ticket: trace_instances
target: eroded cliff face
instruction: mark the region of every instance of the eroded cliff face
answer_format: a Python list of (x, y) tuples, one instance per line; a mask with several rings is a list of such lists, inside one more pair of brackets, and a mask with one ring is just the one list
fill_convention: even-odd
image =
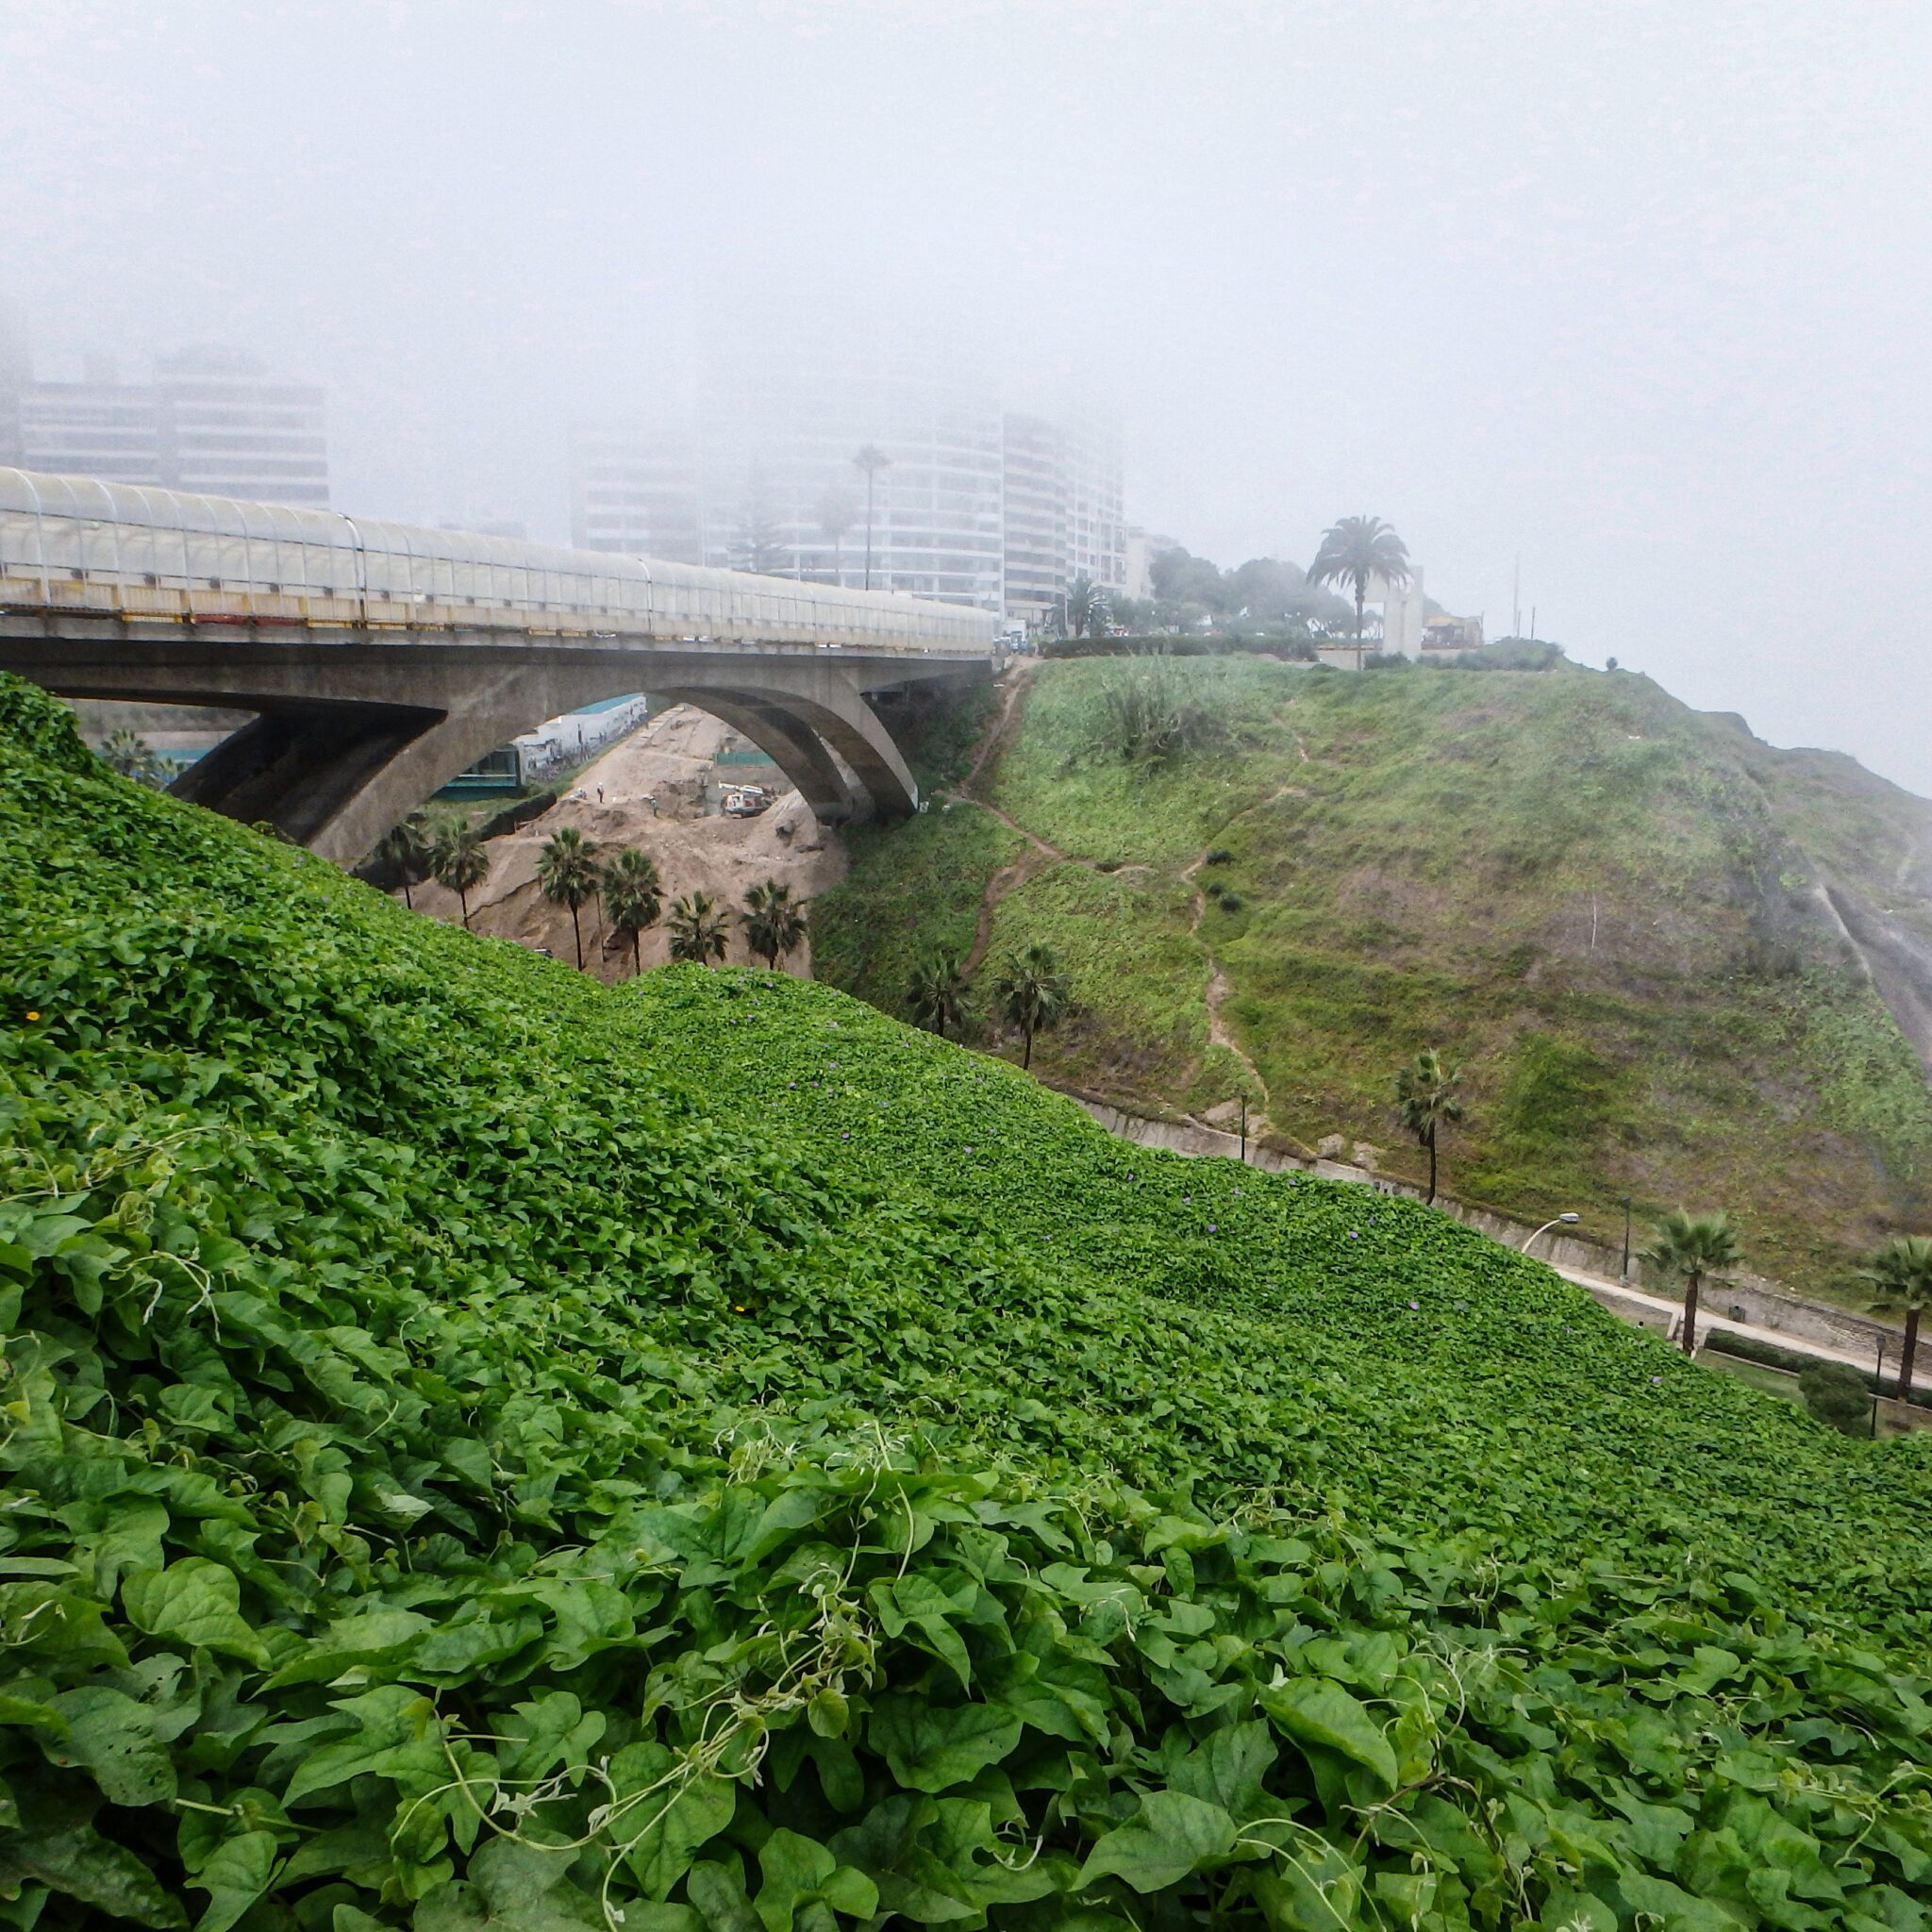
[[(541, 847), (561, 826), (573, 825), (607, 850), (631, 845), (652, 857), (662, 878), (666, 903), (700, 890), (735, 914), (752, 887), (774, 878), (791, 887), (793, 899), (808, 903), (844, 877), (845, 853), (792, 791), (754, 820), (705, 815), (705, 797), (729, 733), (720, 722), (687, 706), (670, 708), (592, 764), (549, 811), (512, 833), (488, 841), (491, 875), (471, 898), (472, 928), (575, 960), (575, 945), (570, 910), (544, 900), (535, 875)], [(630, 976), (634, 965), (628, 938), (610, 929), (595, 902), (580, 909), (586, 969), (609, 983)], [(461, 917), (456, 895), (431, 883), (412, 889), (416, 908), (454, 923)], [(645, 968), (666, 961), (669, 942), (661, 925), (641, 934), (639, 954)], [(810, 975), (809, 940), (785, 962), (785, 971)], [(749, 957), (734, 920), (729, 960), (743, 963)]]

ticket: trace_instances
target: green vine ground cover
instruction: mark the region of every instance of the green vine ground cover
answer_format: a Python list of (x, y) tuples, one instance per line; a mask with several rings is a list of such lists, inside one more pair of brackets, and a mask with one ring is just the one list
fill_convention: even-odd
[[(1914, 890), (1900, 869), (1915, 849), (1932, 858), (1932, 808), (1840, 758), (1773, 750), (1728, 718), (1694, 712), (1631, 674), (1332, 673), (1239, 656), (1178, 660), (1165, 668), (1218, 729), (1203, 749), (1150, 770), (1107, 754), (1105, 694), (1137, 661), (1094, 659), (1041, 665), (980, 791), (1069, 858), (999, 903), (991, 953), (1042, 940), (1067, 961), (1080, 1011), (1034, 1048), (1048, 1076), (1164, 1118), (1214, 1107), (1249, 1083), (1205, 1028), (1210, 950), (1229, 985), (1222, 1017), (1266, 1085), (1271, 1125), (1305, 1147), (1331, 1133), (1382, 1146), (1390, 1172), (1422, 1172), (1390, 1111), (1391, 1071), (1428, 1044), (1464, 1065), (1469, 1117), (1447, 1146), (1449, 1184), (1467, 1198), (1536, 1219), (1575, 1208), (1601, 1238), (1619, 1232), (1624, 1193), (1647, 1216), (1684, 1205), (1726, 1205), (1743, 1227), (1753, 1266), (1794, 1285), (1858, 1294), (1850, 1272), (1864, 1250), (1932, 1206), (1932, 1094), (1908, 1043), (1843, 949), (1816, 889), (1824, 879), (1932, 927), (1932, 869)], [(822, 903), (822, 921), (876, 938), (820, 957), (820, 975), (891, 1012), (903, 1013), (905, 957), (953, 933), (939, 907), (972, 902), (994, 867), (981, 830), (956, 810), (913, 837), (877, 829), (854, 844), (851, 877)], [(1184, 869), (1211, 848), (1227, 858), (1191, 880), (1230, 890), (1234, 909), (1210, 899), (1195, 930)], [(1107, 926), (1090, 917), (1094, 864), (1137, 882)], [(947, 895), (902, 889), (913, 854), (922, 878), (951, 877)]]
[(1407, 1206), (1122, 1150), (1008, 1069), (899, 1029), (839, 995), (759, 974), (672, 970), (615, 995), (556, 964), (409, 916), (316, 861), (100, 774), (46, 700), (0, 683), (0, 1924), (234, 1927), (830, 1932), (842, 1925), (1154, 1928), (1924, 1926), (1932, 1861), (1927, 1458), (1916, 1446), (1851, 1443), (1610, 1324), (1551, 1276)]

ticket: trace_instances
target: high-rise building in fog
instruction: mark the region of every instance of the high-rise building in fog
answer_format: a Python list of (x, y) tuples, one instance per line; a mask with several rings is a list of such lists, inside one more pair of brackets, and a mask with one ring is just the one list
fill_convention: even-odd
[(702, 564), (706, 556), (704, 506), (694, 456), (681, 433), (636, 423), (612, 422), (576, 425), (572, 437), (571, 458), (573, 541), (579, 547)]
[(158, 359), (153, 391), (168, 486), (198, 493), (314, 507), (328, 505), (328, 478), (323, 390), (272, 375), (263, 362), (235, 350), (196, 347)]
[[(991, 390), (942, 356), (877, 341), (864, 348), (795, 342), (781, 349), (751, 343), (716, 347), (686, 419), (650, 427), (612, 421), (578, 425), (572, 441), (573, 533), (578, 545), (859, 586), (875, 588), (986, 608), (1026, 622), (1044, 622), (1082, 571), (1111, 591), (1125, 582), (1119, 448), (1097, 431), (1005, 410)], [(854, 460), (861, 450), (877, 450), (886, 460), (868, 473)]]
[(7, 460), (36, 470), (170, 488), (205, 494), (322, 508), (329, 501), (323, 391), (274, 375), (262, 362), (235, 350), (190, 349), (158, 358), (150, 383), (127, 382), (110, 358), (89, 357), (79, 380), (35, 380), (24, 350), (16, 345), (0, 358), (0, 449)]

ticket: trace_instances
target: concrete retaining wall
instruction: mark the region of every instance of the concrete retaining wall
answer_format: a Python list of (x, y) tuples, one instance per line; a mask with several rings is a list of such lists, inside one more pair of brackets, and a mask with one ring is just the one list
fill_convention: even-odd
[[(1881, 1341), (1888, 1365), (1896, 1365), (1902, 1345), (1902, 1329), (1877, 1318), (1801, 1297), (1759, 1277), (1742, 1275), (1706, 1283), (1702, 1299), (1706, 1312), (1816, 1342), (1875, 1361)], [(1107, 1131), (1134, 1143), (1193, 1157), (1241, 1158), (1240, 1137), (1190, 1123), (1162, 1122), (1135, 1115), (1076, 1092), (1068, 1093)], [(1355, 1165), (1324, 1158), (1309, 1159), (1250, 1142), (1246, 1164), (1262, 1170), (1309, 1172), (1320, 1177), (1372, 1187), (1385, 1194), (1421, 1200), (1424, 1190)], [(1621, 1264), (1621, 1249), (1553, 1229), (1536, 1241), (1536, 1255), (1556, 1264), (1616, 1281)], [(1534, 1227), (1439, 1193), (1436, 1208), (1503, 1244), (1520, 1248)], [(1674, 1286), (1643, 1284), (1649, 1292), (1670, 1296), (1680, 1292)]]

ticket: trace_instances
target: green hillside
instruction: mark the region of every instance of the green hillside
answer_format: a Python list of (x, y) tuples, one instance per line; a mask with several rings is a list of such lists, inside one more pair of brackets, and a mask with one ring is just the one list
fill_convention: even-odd
[(1932, 1462), (1924, 1441), (1854, 1442), (1613, 1323), (1546, 1271), (1420, 1209), (1321, 1183), (1128, 1151), (1017, 1072), (906, 1029), (835, 992), (760, 974), (672, 969), (611, 992), (563, 966), (408, 914), (315, 860), (105, 774), (47, 700), (0, 681), (0, 1924), (533, 1931), (834, 1932), (842, 1924), (1033, 1928), (1673, 1927), (1924, 1928), (1932, 1879)]
[[(1729, 718), (1694, 713), (1637, 675), (1409, 672), (1354, 675), (1234, 658), (1047, 662), (1027, 686), (959, 802), (965, 762), (950, 746), (933, 772), (941, 804), (909, 827), (860, 830), (850, 880), (820, 907), (815, 953), (820, 976), (899, 1012), (909, 965), (927, 943), (1000, 955), (1041, 939), (1070, 967), (1081, 1013), (1035, 1047), (1045, 1076), (1165, 1118), (1203, 1114), (1244, 1091), (1284, 1144), (1307, 1149), (1330, 1134), (1379, 1146), (1387, 1171), (1421, 1174), (1391, 1117), (1391, 1071), (1425, 1044), (1464, 1064), (1469, 1122), (1446, 1144), (1447, 1183), (1465, 1197), (1537, 1218), (1574, 1207), (1607, 1237), (1628, 1191), (1641, 1216), (1682, 1204), (1732, 1208), (1757, 1268), (1796, 1282), (1831, 1286), (1885, 1228), (1932, 1210), (1932, 1092), (1885, 999), (1932, 1014), (1932, 808), (1837, 757), (1773, 751)], [(1194, 749), (1153, 764), (1124, 759), (1106, 729), (1111, 701), (1135, 678), (1162, 680), (1200, 727)], [(1878, 985), (1842, 923), (1869, 920)]]

